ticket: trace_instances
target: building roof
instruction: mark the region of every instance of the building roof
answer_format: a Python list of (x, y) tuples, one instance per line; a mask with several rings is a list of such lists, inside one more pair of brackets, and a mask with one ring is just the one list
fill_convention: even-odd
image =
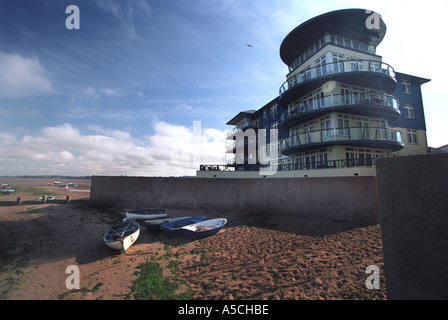
[(252, 109), (251, 110), (243, 111), (240, 112), (234, 117), (229, 121), (228, 120), (227, 125), (236, 125), (245, 117), (251, 116), (257, 111)]
[(412, 81), (419, 82), (420, 84), (421, 85), (430, 81), (432, 80), (424, 78), (423, 78), (415, 76), (412, 75), (399, 72), (395, 72), (395, 74), (397, 78)]
[(366, 20), (374, 13), (364, 9), (344, 9), (330, 12), (323, 14), (306, 21), (297, 27), (288, 34), (283, 41), (280, 47), (280, 56), (284, 63), (289, 65), (302, 53), (310, 47), (320, 38), (326, 33), (330, 33), (377, 46), (384, 38), (386, 31), (386, 25), (382, 19), (378, 14), (379, 22), (379, 28), (368, 29), (366, 25)]

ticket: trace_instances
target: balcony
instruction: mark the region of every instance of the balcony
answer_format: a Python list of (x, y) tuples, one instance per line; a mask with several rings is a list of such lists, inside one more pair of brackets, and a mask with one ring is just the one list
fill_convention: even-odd
[(288, 155), (295, 151), (304, 151), (316, 148), (320, 148), (332, 145), (347, 145), (363, 147), (389, 149), (395, 151), (402, 149), (404, 145), (402, 141), (402, 135), (400, 131), (392, 129), (376, 128), (344, 127), (346, 128), (332, 128), (328, 129), (304, 132), (281, 140), (281, 144), (282, 154)]
[(240, 130), (244, 130), (248, 128), (257, 128), (257, 122), (255, 121), (251, 121), (247, 120), (249, 121), (245, 121), (240, 124), (227, 132), (227, 138), (225, 139), (233, 139), (236, 132), (240, 129)]
[[(330, 80), (336, 80), (345, 83), (387, 92), (392, 93), (396, 87), (396, 82), (394, 69), (390, 65), (378, 61), (366, 60), (348, 60), (339, 62), (331, 63), (310, 68), (289, 78), (279, 89), (279, 95), (281, 102), (286, 96), (290, 96), (290, 101), (294, 101), (301, 96), (319, 87), (326, 82)], [(289, 93), (289, 95), (284, 94)]]
[(312, 118), (317, 117), (330, 111), (339, 111), (366, 116), (385, 118), (390, 121), (393, 122), (399, 119), (400, 115), (398, 99), (394, 96), (383, 94), (352, 93), (350, 94), (333, 94), (314, 99), (299, 102), (291, 107), (281, 115), (281, 122), (284, 129), (286, 125), (294, 126), (308, 121)]
[[(355, 158), (334, 160), (314, 161), (299, 163), (277, 164), (276, 165), (270, 164), (270, 166), (266, 165), (259, 165), (258, 169), (263, 167), (267, 168), (270, 167), (276, 171), (295, 171), (299, 170), (322, 169), (347, 168), (352, 167), (375, 167), (377, 158), (367, 157), (360, 158)], [(227, 161), (227, 164), (223, 165), (222, 164), (216, 165), (200, 165), (200, 171), (211, 171), (234, 172), (236, 163), (234, 159), (231, 159), (234, 161)], [(253, 168), (255, 168), (251, 166), (249, 170), (244, 170), (245, 168), (241, 171), (254, 171)]]

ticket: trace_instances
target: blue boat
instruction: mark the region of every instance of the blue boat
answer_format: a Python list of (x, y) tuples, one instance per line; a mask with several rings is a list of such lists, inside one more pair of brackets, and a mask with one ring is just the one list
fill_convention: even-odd
[(195, 216), (188, 218), (182, 219), (167, 223), (161, 225), (161, 228), (164, 229), (172, 231), (180, 230), (182, 227), (196, 223), (203, 221), (207, 218), (207, 217), (198, 215), (199, 216)]
[(182, 232), (187, 236), (191, 238), (196, 239), (207, 237), (215, 234), (221, 230), (227, 222), (227, 219), (223, 218), (214, 219), (208, 220), (193, 224), (182, 227)]
[(11, 193), (15, 193), (16, 191), (16, 189), (1, 189), (0, 192), (7, 195)]
[(156, 231), (160, 230), (161, 226), (161, 225), (180, 220), (185, 220), (183, 219), (191, 218), (191, 216), (182, 216), (184, 217), (166, 218), (150, 220), (145, 220), (144, 224), (145, 224), (149, 232), (150, 231)]

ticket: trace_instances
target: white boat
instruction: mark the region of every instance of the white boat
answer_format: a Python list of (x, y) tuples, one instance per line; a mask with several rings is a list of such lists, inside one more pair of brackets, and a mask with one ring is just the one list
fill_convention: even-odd
[(163, 218), (167, 216), (166, 210), (165, 209), (157, 208), (147, 208), (149, 209), (134, 210), (125, 212), (127, 219), (148, 220)]
[(127, 222), (120, 223), (109, 228), (104, 235), (103, 239), (106, 245), (111, 248), (116, 250), (120, 250), (125, 253), (131, 245), (138, 239), (140, 232), (140, 227), (139, 223), (134, 220), (131, 220)]
[(191, 238), (196, 239), (206, 237), (215, 234), (220, 231), (227, 222), (227, 219), (223, 218), (218, 218), (216, 219), (206, 220), (204, 221), (188, 225), (181, 228), (183, 233), (187, 236)]
[[(57, 198), (54, 196), (47, 196), (46, 200), (48, 201), (49, 200), (54, 200)], [(38, 198), (39, 201), (42, 201), (43, 199), (43, 197)]]

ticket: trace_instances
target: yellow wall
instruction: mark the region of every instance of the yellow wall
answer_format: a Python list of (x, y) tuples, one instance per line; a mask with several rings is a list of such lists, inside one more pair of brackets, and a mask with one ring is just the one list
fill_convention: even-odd
[(399, 156), (419, 154), (426, 154), (427, 152), (428, 147), (427, 142), (426, 131), (422, 130), (416, 130), (417, 134), (417, 138), (418, 144), (410, 144), (408, 141), (407, 133), (407, 129), (405, 128), (393, 128), (397, 130), (399, 130), (402, 134), (402, 138), (404, 146), (405, 145), (404, 149), (397, 151), (392, 154), (395, 156)]

